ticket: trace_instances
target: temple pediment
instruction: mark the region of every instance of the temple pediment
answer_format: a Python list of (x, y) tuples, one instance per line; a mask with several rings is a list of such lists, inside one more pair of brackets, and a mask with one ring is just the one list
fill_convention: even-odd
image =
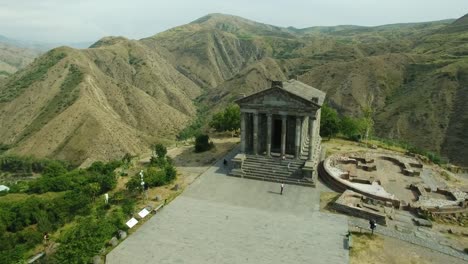
[(316, 104), (312, 101), (306, 100), (279, 87), (275, 87), (251, 95), (240, 99), (236, 102), (243, 108), (257, 108), (259, 107), (267, 109), (267, 108), (290, 109), (295, 109), (314, 110), (318, 108)]

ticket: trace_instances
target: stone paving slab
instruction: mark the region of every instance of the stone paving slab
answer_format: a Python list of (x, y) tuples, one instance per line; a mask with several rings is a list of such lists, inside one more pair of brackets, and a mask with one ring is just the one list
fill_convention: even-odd
[(106, 263), (242, 263), (292, 263), (347, 263), (347, 251), (343, 248), (344, 238), (347, 228), (342, 225), (344, 219), (325, 214), (317, 213), (301, 216), (280, 212), (273, 212), (206, 201), (202, 201), (188, 197), (180, 197), (149, 221), (108, 255)]
[(347, 216), (337, 215), (318, 212), (319, 191), (313, 188), (287, 185), (283, 195), (279, 195), (279, 185), (275, 183), (244, 179), (226, 176), (226, 169), (220, 160), (217, 165), (210, 168), (201, 176), (183, 193), (107, 255), (107, 263), (115, 264), (126, 263), (162, 263), (166, 264), (179, 263), (247, 263), (264, 264), (286, 263), (290, 264), (303, 263), (315, 263), (340, 264), (349, 262), (348, 251), (345, 247), (345, 235), (348, 230)]

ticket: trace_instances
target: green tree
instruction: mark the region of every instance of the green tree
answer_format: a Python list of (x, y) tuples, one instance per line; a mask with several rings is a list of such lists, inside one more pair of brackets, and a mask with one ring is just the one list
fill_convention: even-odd
[(364, 134), (366, 130), (366, 120), (364, 119), (359, 119), (346, 116), (343, 116), (340, 121), (340, 132), (349, 139), (355, 140), (359, 140)]
[(374, 97), (372, 95), (368, 98), (367, 103), (363, 108), (362, 106), (362, 110), (366, 126), (365, 134), (365, 138), (367, 142), (373, 129), (374, 123), (373, 119), (373, 115), (374, 111), (372, 107)]
[(153, 145), (154, 153), (158, 158), (165, 158), (165, 157), (167, 153), (167, 148), (162, 144), (158, 143), (158, 144)]
[(234, 131), (240, 129), (240, 109), (238, 105), (230, 105), (224, 110), (215, 114), (209, 124), (218, 131)]
[(332, 108), (327, 106), (328, 105), (323, 105), (321, 109), (320, 131), (321, 135), (321, 136), (326, 137), (329, 139), (339, 133), (340, 129), (340, 120), (336, 111)]

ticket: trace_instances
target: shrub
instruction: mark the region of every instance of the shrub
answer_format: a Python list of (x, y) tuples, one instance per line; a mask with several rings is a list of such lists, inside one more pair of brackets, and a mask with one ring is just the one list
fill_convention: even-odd
[(159, 170), (153, 167), (149, 167), (144, 174), (144, 180), (148, 187), (155, 187), (164, 185), (166, 183), (166, 179), (164, 170)]
[(207, 135), (202, 134), (202, 135), (197, 136), (195, 142), (195, 152), (200, 153), (198, 152), (203, 152), (211, 149), (215, 146), (214, 145), (213, 143), (209, 141), (209, 136)]
[(176, 177), (177, 173), (174, 167), (172, 166), (167, 166), (165, 169), (165, 179), (166, 183), (169, 183), (173, 181)]

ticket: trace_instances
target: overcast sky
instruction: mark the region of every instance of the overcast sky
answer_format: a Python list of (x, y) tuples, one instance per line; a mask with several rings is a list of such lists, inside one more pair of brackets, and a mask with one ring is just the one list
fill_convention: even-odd
[(223, 13), (236, 15), (260, 22), (281, 26), (293, 26), (299, 28), (312, 26), (337, 25), (347, 24), (371, 26), (394, 23), (431, 21), (449, 18), (457, 18), (468, 13), (468, 0), (301, 0), (238, 0), (232, 1), (218, 0), (60, 0), (0, 0), (0, 34), (12, 38), (44, 41), (49, 42), (71, 42), (94, 41), (104, 36), (119, 35), (137, 39), (153, 35), (172, 27), (188, 23), (209, 13)]

